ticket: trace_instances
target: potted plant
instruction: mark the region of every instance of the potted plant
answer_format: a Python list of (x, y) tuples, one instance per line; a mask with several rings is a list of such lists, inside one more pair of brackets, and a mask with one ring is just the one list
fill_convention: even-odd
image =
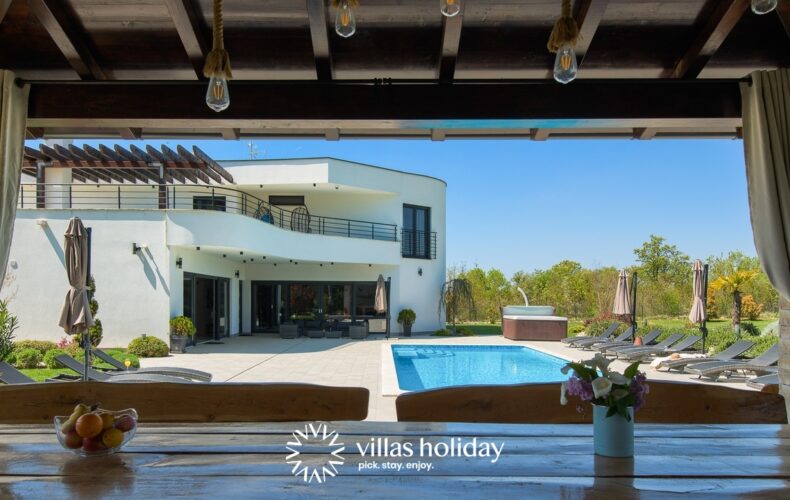
[(170, 319), (170, 352), (179, 353), (184, 353), (188, 342), (193, 338), (196, 332), (196, 329), (191, 319), (184, 316), (178, 316)]
[(416, 319), (416, 313), (411, 309), (406, 308), (400, 311), (397, 318), (397, 322), (402, 325), (403, 334), (408, 337), (411, 336), (411, 328)]

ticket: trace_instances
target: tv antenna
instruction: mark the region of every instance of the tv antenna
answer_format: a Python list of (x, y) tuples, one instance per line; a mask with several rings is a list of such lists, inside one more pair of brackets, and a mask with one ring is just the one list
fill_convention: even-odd
[(248, 141), (247, 144), (249, 155), (249, 160), (253, 160), (257, 159), (263, 155), (264, 154), (260, 152), (257, 147), (253, 141)]

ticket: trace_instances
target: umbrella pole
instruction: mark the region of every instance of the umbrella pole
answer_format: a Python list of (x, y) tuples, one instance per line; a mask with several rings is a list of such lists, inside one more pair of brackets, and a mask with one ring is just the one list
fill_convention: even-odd
[[(88, 382), (89, 378), (88, 374), (91, 363), (90, 364), (91, 345), (88, 328), (87, 326), (82, 335), (84, 351), (84, 365), (83, 380)], [(89, 287), (91, 272), (91, 256), (92, 234), (92, 228), (87, 228), (87, 264), (86, 268), (87, 270), (85, 287)], [(89, 303), (91, 299), (91, 291), (87, 292)]]
[(390, 318), (391, 320), (390, 312), (391, 306), (390, 295), (391, 277), (388, 277), (386, 284), (386, 296), (387, 300), (386, 319), (386, 339), (390, 339)]
[(637, 306), (636, 302), (637, 298), (637, 289), (638, 283), (637, 272), (634, 272), (632, 278), (632, 292), (633, 296), (632, 303), (631, 319), (632, 333), (635, 339), (636, 336), (637, 326), (636, 316)]
[(706, 326), (707, 318), (707, 309), (708, 277), (709, 265), (706, 263), (703, 267), (703, 300), (705, 307), (704, 309), (705, 313), (702, 321), (700, 330), (702, 334), (702, 351), (704, 355), (706, 352), (706, 340), (708, 331)]

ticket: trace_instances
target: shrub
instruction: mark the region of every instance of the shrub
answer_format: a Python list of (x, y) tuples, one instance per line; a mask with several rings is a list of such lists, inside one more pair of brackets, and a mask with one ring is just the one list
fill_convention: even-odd
[(750, 350), (744, 354), (749, 357), (754, 357), (758, 356), (766, 351), (772, 347), (779, 342), (779, 337), (774, 335), (764, 335), (766, 336), (755, 337), (747, 339), (756, 343)]
[[(609, 319), (598, 319), (588, 322), (584, 330), (588, 336), (596, 336), (601, 334), (616, 320), (613, 316)], [(616, 332), (616, 333), (620, 333), (624, 331), (624, 330), (629, 326), (621, 322)]]
[(411, 325), (415, 322), (416, 318), (416, 313), (411, 309), (407, 308), (401, 310), (398, 315), (397, 320), (399, 324), (407, 325)]
[(131, 341), (128, 347), (128, 353), (141, 357), (164, 357), (168, 355), (169, 351), (168, 345), (163, 341), (155, 337), (150, 337), (146, 336), (136, 338)]
[(191, 319), (185, 316), (178, 316), (170, 319), (170, 333), (174, 335), (191, 337), (195, 335), (196, 329)]
[(744, 322), (740, 324), (742, 334), (750, 336), (759, 336), (761, 333), (760, 329), (752, 323)]
[(28, 349), (34, 349), (38, 351), (43, 358), (44, 354), (50, 350), (57, 348), (57, 345), (53, 342), (49, 341), (29, 340), (22, 340), (14, 343), (14, 350), (18, 351), (22, 351)]
[(18, 322), (16, 317), (8, 311), (7, 301), (0, 301), (0, 360), (5, 358), (14, 350), (14, 345), (12, 341), (15, 331), (18, 327)]
[(462, 336), (475, 336), (476, 334), (474, 331), (466, 327), (460, 327), (456, 329), (456, 333)]
[(42, 354), (37, 350), (33, 348), (26, 348), (16, 352), (16, 367), (22, 369), (37, 368), (42, 360)]
[(758, 320), (763, 312), (764, 308), (763, 304), (757, 303), (751, 294), (742, 296), (741, 301), (741, 312), (742, 316), (751, 321)]
[[(96, 317), (99, 309), (99, 304), (95, 297), (96, 287), (95, 280), (92, 275), (89, 280), (88, 291), (91, 298), (89, 304), (91, 315), (95, 323), (88, 330), (90, 342), (93, 347), (98, 347), (103, 337), (103, 327), (101, 321)], [(76, 343), (81, 346), (82, 344), (82, 333), (78, 333), (73, 336)]]
[(50, 350), (46, 352), (43, 358), (45, 364), (47, 368), (51, 368), (53, 369), (62, 367), (60, 363), (55, 359), (55, 357), (65, 353), (62, 349), (56, 348)]
[(441, 336), (443, 337), (452, 336), (451, 332), (445, 328), (446, 329), (439, 329), (435, 331), (432, 335), (435, 336)]
[(12, 351), (5, 356), (4, 361), (5, 361), (10, 364), (15, 366), (16, 365), (17, 357), (17, 352), (12, 350)]

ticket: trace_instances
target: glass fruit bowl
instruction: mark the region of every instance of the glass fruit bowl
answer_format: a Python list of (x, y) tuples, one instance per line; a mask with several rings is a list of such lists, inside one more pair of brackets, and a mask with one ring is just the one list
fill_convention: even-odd
[(64, 448), (84, 457), (91, 456), (103, 456), (117, 452), (133, 438), (137, 429), (138, 413), (133, 409), (128, 409), (117, 411), (111, 411), (98, 408), (90, 408), (85, 405), (78, 405), (70, 416), (54, 416), (54, 426), (58, 440)]

